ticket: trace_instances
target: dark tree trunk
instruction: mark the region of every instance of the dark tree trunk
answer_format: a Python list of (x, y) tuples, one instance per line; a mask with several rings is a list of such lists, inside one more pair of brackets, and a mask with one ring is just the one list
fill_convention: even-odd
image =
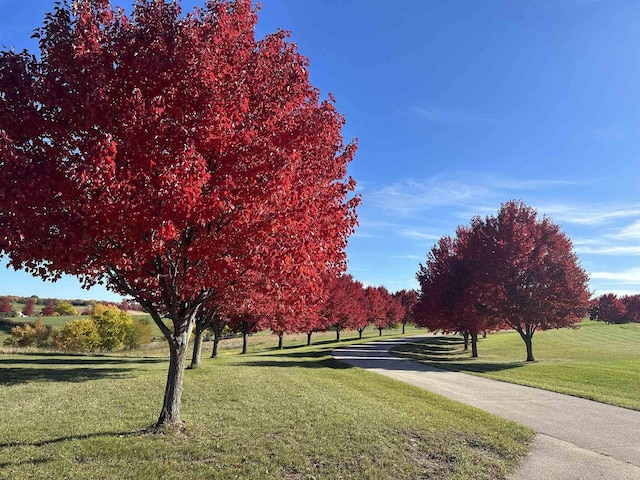
[(215, 358), (218, 356), (218, 352), (219, 342), (222, 336), (226, 323), (219, 320), (212, 322), (211, 327), (214, 336), (213, 341), (212, 353), (211, 358)]
[(307, 332), (307, 346), (310, 346), (311, 345), (311, 341), (312, 333), (314, 332)]
[(201, 356), (203, 337), (203, 330), (196, 325), (193, 348), (191, 364), (188, 368), (193, 369), (197, 368), (201, 362)]
[(242, 352), (240, 353), (245, 354), (247, 353), (247, 339), (248, 335), (247, 333), (243, 333), (243, 337)]
[(526, 361), (531, 362), (535, 361), (534, 354), (533, 356), (532, 338), (536, 329), (530, 325), (526, 325), (526, 331), (521, 328), (516, 328), (516, 329), (525, 343), (526, 347), (527, 356)]
[(405, 332), (405, 328), (406, 324), (404, 321), (402, 324), (402, 333), (404, 336)]
[(356, 330), (358, 330), (359, 338), (360, 339), (362, 339), (363, 334), (364, 330), (364, 328), (360, 329), (360, 328)]
[(383, 328), (382, 327), (378, 327), (379, 332), (379, 336), (382, 336), (382, 332)]
[(283, 333), (280, 333), (278, 336), (278, 349), (283, 349)]
[(340, 329), (339, 327), (335, 327), (336, 333), (336, 341), (339, 342), (340, 342)]
[(153, 427), (158, 430), (169, 430), (181, 427), (183, 423), (180, 417), (181, 396), (182, 394), (185, 366), (187, 355), (188, 340), (192, 329), (189, 327), (177, 337), (173, 336), (169, 339), (170, 355), (170, 361), (162, 409), (158, 421)]
[(212, 349), (212, 353), (211, 358), (217, 358), (218, 354), (218, 349), (220, 337), (214, 333), (213, 345)]
[(478, 358), (478, 352), (477, 345), (478, 337), (477, 333), (472, 333), (471, 336), (472, 355), (470, 356), (473, 358)]
[(463, 350), (466, 351), (468, 351), (469, 343), (469, 336), (468, 332), (463, 332), (464, 346)]
[(535, 361), (534, 354), (533, 356), (532, 339), (532, 335), (530, 335), (525, 338), (524, 339), (526, 347), (527, 356), (526, 361), (529, 362)]
[(487, 331), (484, 331), (482, 337), (483, 339), (487, 337)]

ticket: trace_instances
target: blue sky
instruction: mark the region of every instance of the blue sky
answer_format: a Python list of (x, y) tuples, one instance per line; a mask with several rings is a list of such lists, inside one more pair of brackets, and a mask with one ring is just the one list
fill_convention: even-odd
[[(359, 212), (360, 225), (348, 248), (350, 273), (366, 284), (384, 285), (391, 290), (416, 287), (415, 273), (434, 242), (443, 235), (453, 234), (457, 225), (468, 223), (472, 216), (496, 213), (502, 202), (518, 198), (554, 220), (571, 237), (583, 267), (590, 273), (593, 293), (640, 293), (640, 199), (637, 194), (640, 178), (640, 3), (633, 0), (408, 0), (397, 4), (373, 0), (262, 0), (258, 35), (280, 28), (289, 29), (301, 52), (309, 58), (311, 80), (323, 93), (332, 92), (346, 120), (345, 139), (359, 138), (359, 149), (350, 171), (364, 200)], [(0, 0), (0, 46), (34, 49), (30, 35), (53, 5), (53, 0)], [(56, 284), (44, 283), (24, 273), (0, 269), (0, 294), (38, 295), (42, 297), (117, 299), (103, 288), (83, 292), (75, 280), (66, 278)], [(205, 0), (182, 0), (183, 9), (190, 10)]]

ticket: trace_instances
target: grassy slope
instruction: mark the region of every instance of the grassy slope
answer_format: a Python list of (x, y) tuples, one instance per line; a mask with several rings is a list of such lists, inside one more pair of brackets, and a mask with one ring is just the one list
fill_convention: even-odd
[(534, 355), (537, 361), (532, 363), (522, 361), (526, 355), (524, 343), (516, 332), (505, 332), (491, 335), (479, 342), (479, 359), (471, 359), (469, 352), (462, 352), (462, 340), (458, 337), (447, 337), (429, 340), (422, 344), (413, 344), (397, 348), (395, 352), (439, 367), (472, 373), (500, 380), (537, 387), (634, 409), (640, 409), (640, 324), (608, 325), (596, 322), (584, 321), (579, 330), (562, 329), (535, 333), (533, 341)]
[(0, 478), (161, 478), (334, 479), (487, 479), (502, 478), (526, 450), (531, 431), (393, 380), (341, 364), (330, 357), (334, 344), (300, 347), (276, 351), (264, 351), (245, 356), (230, 353), (216, 360), (206, 359), (202, 368), (187, 372), (182, 415), (187, 424), (185, 436), (146, 435), (141, 431), (158, 415), (167, 366), (165, 358), (144, 358), (29, 354), (0, 356), (0, 396), (4, 419), (0, 427)]

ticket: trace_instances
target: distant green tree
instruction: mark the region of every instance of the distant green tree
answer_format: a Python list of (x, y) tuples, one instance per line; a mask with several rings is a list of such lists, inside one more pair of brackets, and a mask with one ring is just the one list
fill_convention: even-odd
[(95, 322), (89, 318), (84, 318), (71, 321), (67, 323), (59, 334), (54, 338), (53, 345), (57, 350), (84, 352), (94, 351), (100, 346), (100, 337)]
[(78, 315), (78, 313), (74, 306), (70, 302), (66, 301), (58, 301), (54, 308), (54, 312), (59, 314), (61, 316), (74, 316)]
[(142, 345), (150, 343), (153, 339), (151, 327), (146, 319), (134, 319), (125, 335), (124, 344), (127, 348), (132, 349), (140, 347)]
[(127, 335), (133, 327), (133, 321), (130, 315), (114, 306), (105, 306), (100, 304), (96, 304), (91, 318), (95, 324), (100, 338), (99, 345), (100, 349), (110, 351), (118, 349), (123, 347), (127, 338)]

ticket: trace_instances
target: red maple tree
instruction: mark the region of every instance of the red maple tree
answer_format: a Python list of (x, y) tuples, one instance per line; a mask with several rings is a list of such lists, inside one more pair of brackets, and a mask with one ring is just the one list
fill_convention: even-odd
[(509, 327), (517, 331), (525, 343), (528, 361), (534, 361), (532, 339), (535, 331), (573, 326), (583, 318), (589, 308), (588, 276), (580, 266), (568, 237), (549, 218), (538, 219), (536, 211), (521, 202), (511, 201), (503, 204), (497, 216), (475, 217), (469, 227), (458, 227), (456, 238), (444, 237), (430, 250), (425, 267), (421, 265), (417, 277), (422, 288), (415, 308), (416, 322), (433, 330), (452, 331), (470, 334), (472, 341), (472, 356), (477, 356), (477, 337), (479, 333)]
[(441, 331), (445, 333), (461, 333), (464, 337), (466, 351), (469, 337), (471, 337), (472, 357), (478, 357), (477, 341), (479, 333), (496, 329), (500, 320), (489, 314), (488, 309), (479, 299), (480, 287), (477, 276), (481, 273), (482, 259), (470, 253), (468, 244), (470, 233), (467, 227), (458, 227), (456, 238), (444, 237), (430, 250), (425, 266), (421, 264), (417, 276), (421, 289), (418, 301), (414, 308), (414, 312), (416, 324), (434, 331)]
[(631, 322), (640, 323), (640, 294), (635, 294), (631, 295), (626, 295), (621, 298), (622, 301), (625, 306), (626, 314), (626, 318)]
[(478, 285), (476, 301), (490, 316), (517, 331), (525, 343), (528, 361), (534, 361), (532, 339), (535, 331), (555, 328), (572, 327), (586, 316), (589, 306), (588, 275), (580, 266), (571, 241), (552, 220), (546, 217), (539, 218), (535, 210), (519, 201), (510, 201), (503, 204), (497, 215), (473, 219), (470, 228), (469, 250), (473, 260), (476, 281)]
[(0, 299), (0, 313), (6, 314), (10, 314), (12, 311), (12, 307), (10, 298), (6, 296), (5, 296)]
[(611, 292), (600, 296), (595, 299), (590, 310), (590, 318), (596, 320), (602, 321), (606, 323), (622, 323), (627, 321), (627, 306), (624, 301)]
[(414, 307), (417, 302), (417, 292), (414, 290), (409, 290), (403, 289), (398, 291), (393, 294), (395, 298), (399, 300), (404, 310), (401, 320), (402, 326), (402, 334), (405, 335), (405, 328), (407, 324), (414, 323), (414, 318), (413, 311)]
[(130, 18), (104, 0), (82, 0), (58, 4), (39, 31), (40, 56), (5, 51), (0, 54), (0, 248), (12, 266), (53, 281), (65, 273), (78, 276), (86, 287), (99, 282), (138, 303), (150, 314), (169, 343), (170, 361), (163, 404), (156, 428), (180, 426), (180, 403), (188, 341), (199, 309), (250, 273), (267, 289), (278, 292), (283, 278), (297, 278), (293, 294), (311, 303), (321, 294), (320, 275), (345, 269), (345, 243), (355, 224), (356, 198), (349, 198), (355, 182), (346, 177), (346, 168), (355, 151), (355, 144), (344, 145), (341, 134), (343, 119), (330, 101), (323, 101), (308, 79), (307, 61), (281, 31), (257, 41), (254, 36), (257, 17), (250, 0), (211, 0), (201, 9), (182, 16), (179, 2), (137, 0)]
[(35, 299), (33, 298), (27, 298), (25, 304), (24, 309), (23, 307), (22, 313), (26, 316), (30, 317), (34, 314), (35, 304)]
[(335, 330), (336, 334), (336, 341), (340, 341), (340, 334), (343, 329), (353, 329), (358, 331), (361, 339), (362, 333), (368, 324), (368, 321), (364, 304), (364, 289), (362, 283), (353, 279), (351, 275), (345, 274), (338, 277), (325, 277), (326, 297), (321, 309), (321, 313), (325, 329), (331, 328)]

